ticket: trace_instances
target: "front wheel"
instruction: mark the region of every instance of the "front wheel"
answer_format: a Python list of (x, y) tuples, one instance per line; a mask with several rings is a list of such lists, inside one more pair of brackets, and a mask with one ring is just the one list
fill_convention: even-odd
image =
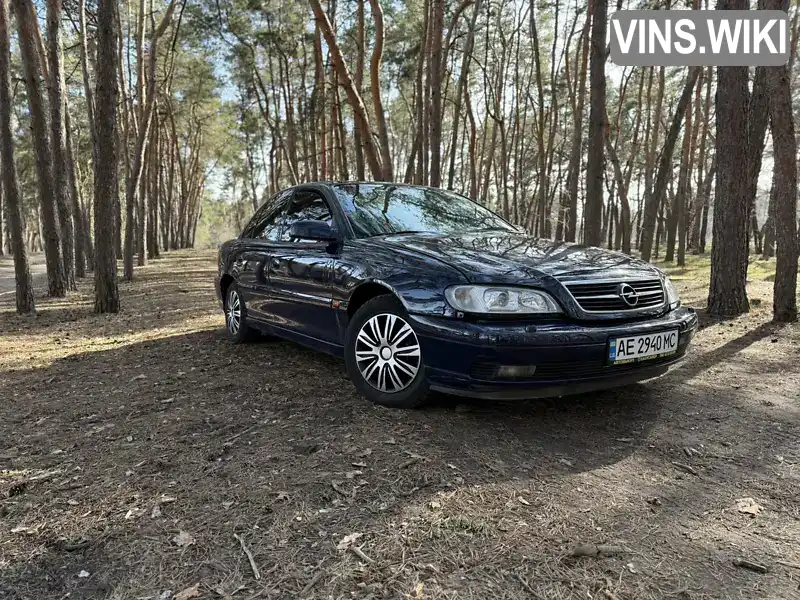
[(226, 293), (225, 310), (226, 327), (229, 338), (233, 344), (240, 344), (253, 338), (253, 330), (248, 326), (247, 319), (247, 311), (238, 286), (232, 282)]
[(414, 408), (423, 404), (427, 398), (429, 390), (419, 341), (402, 304), (392, 296), (385, 295), (372, 299), (359, 308), (348, 327), (345, 344), (345, 359), (349, 376), (358, 390), (374, 403), (394, 408)]

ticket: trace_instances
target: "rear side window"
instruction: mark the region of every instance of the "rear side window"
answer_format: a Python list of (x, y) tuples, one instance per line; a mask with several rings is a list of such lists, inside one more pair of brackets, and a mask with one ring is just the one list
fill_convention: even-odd
[(287, 207), (288, 201), (291, 196), (291, 190), (280, 192), (262, 205), (254, 215), (242, 234), (242, 237), (252, 239), (260, 239), (274, 241), (278, 240), (280, 236), (281, 224), (281, 217)]
[(331, 212), (327, 204), (321, 196), (315, 192), (301, 191), (294, 194), (288, 210), (282, 220), (283, 222), (281, 241), (298, 243), (311, 240), (302, 240), (289, 238), (289, 230), (294, 222), (304, 220), (312, 220), (325, 222), (332, 226), (334, 225)]

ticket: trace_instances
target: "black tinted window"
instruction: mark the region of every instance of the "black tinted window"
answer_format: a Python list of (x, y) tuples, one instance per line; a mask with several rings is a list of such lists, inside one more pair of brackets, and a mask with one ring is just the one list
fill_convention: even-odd
[(333, 187), (358, 238), (401, 232), (463, 233), (490, 230), (516, 231), (511, 225), (493, 213), (467, 198), (445, 190), (399, 185), (375, 184), (341, 184)]
[(321, 196), (313, 192), (298, 192), (294, 194), (288, 210), (283, 220), (283, 228), (281, 237), (281, 241), (297, 242), (310, 241), (290, 238), (289, 230), (293, 223), (304, 220), (310, 220), (326, 222), (333, 227), (333, 220), (329, 208)]
[(261, 239), (273, 241), (278, 240), (280, 235), (281, 216), (285, 210), (288, 199), (290, 196), (290, 192), (284, 190), (263, 204), (255, 214), (246, 228), (243, 233), (243, 237), (255, 239)]

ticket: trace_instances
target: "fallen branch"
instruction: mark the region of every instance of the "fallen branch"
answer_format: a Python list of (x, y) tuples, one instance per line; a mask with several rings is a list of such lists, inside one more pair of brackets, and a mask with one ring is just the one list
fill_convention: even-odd
[(750, 561), (745, 559), (734, 559), (733, 564), (738, 567), (743, 568), (762, 574), (766, 574), (770, 570), (766, 566), (756, 563)]
[(260, 574), (252, 553), (249, 549), (245, 544), (243, 540), (238, 534), (234, 533), (234, 537), (238, 540), (243, 551), (247, 557), (255, 579), (260, 580), (261, 576)]
[(242, 436), (256, 428), (261, 424), (257, 423), (245, 429), (239, 433), (234, 435), (227, 440), (223, 445), (229, 445)]
[(687, 473), (691, 474), (695, 476), (699, 476), (698, 471), (689, 465), (673, 461), (673, 465), (683, 471)]
[(619, 546), (607, 545), (581, 544), (574, 549), (571, 553), (571, 557), (585, 557), (608, 556), (627, 552), (625, 549)]
[(366, 555), (362, 550), (354, 545), (352, 545), (348, 548), (358, 557), (365, 562), (370, 564), (374, 563), (374, 560)]
[(800, 569), (800, 563), (796, 563), (779, 560), (777, 560), (776, 563), (787, 567), (796, 569)]
[(247, 585), (241, 585), (229, 593), (225, 593), (219, 586), (214, 590), (216, 594), (224, 599), (227, 598), (231, 598), (241, 591), (246, 589)]
[(348, 498), (351, 496), (342, 488), (341, 487), (338, 482), (334, 481), (331, 482), (332, 487), (336, 492), (345, 497)]
[(520, 574), (516, 573), (516, 577), (520, 583), (533, 598), (540, 599), (541, 597), (530, 585)]
[(321, 580), (324, 575), (326, 571), (324, 569), (317, 572), (301, 591), (300, 593), (300, 597), (304, 596), (312, 590), (317, 583)]

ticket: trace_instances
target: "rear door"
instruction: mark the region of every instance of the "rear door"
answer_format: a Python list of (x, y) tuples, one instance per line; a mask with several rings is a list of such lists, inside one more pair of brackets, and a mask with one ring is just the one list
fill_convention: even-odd
[(258, 210), (240, 237), (237, 246), (237, 255), (232, 266), (239, 284), (249, 317), (259, 320), (268, 320), (264, 312), (264, 307), (268, 283), (268, 261), (272, 251), (279, 240), (282, 229), (282, 220), (292, 194), (291, 190), (285, 190), (275, 195)]
[(299, 189), (294, 192), (284, 217), (280, 239), (271, 252), (268, 268), (269, 288), (267, 304), (264, 311), (271, 322), (300, 336), (340, 344), (336, 315), (332, 307), (332, 268), (336, 244), (312, 240), (292, 239), (288, 230), (294, 222), (302, 220), (321, 220), (335, 226), (331, 208), (321, 194), (315, 191)]

